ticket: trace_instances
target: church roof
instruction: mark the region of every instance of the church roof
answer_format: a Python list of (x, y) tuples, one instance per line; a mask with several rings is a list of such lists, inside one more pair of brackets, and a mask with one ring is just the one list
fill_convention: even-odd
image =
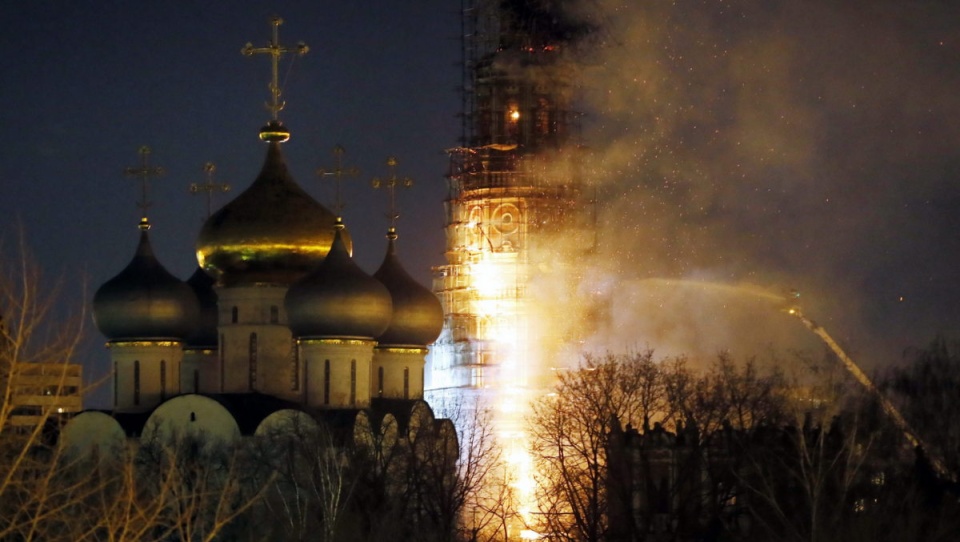
[[(270, 141), (263, 167), (253, 184), (209, 218), (204, 224), (196, 244), (198, 261), (201, 267), (225, 285), (267, 283), (291, 284), (316, 268), (330, 250), (334, 237), (335, 216), (303, 190), (293, 179), (289, 172), (278, 141)], [(349, 236), (344, 232), (344, 242), (349, 252), (352, 246)]]
[(378, 338), (379, 346), (396, 345), (426, 345), (434, 341), (440, 333), (443, 323), (443, 312), (439, 301), (433, 293), (421, 285), (407, 273), (397, 257), (396, 243), (397, 235), (392, 227), (388, 235), (388, 248), (383, 262), (373, 276), (385, 286), (391, 295), (393, 311), (389, 326)]
[(218, 343), (217, 331), (218, 321), (218, 297), (213, 288), (215, 280), (198, 267), (186, 282), (194, 292), (198, 300), (200, 310), (197, 325), (186, 341), (188, 347), (216, 347)]
[(148, 235), (149, 224), (145, 221), (141, 225), (140, 240), (132, 260), (119, 274), (102, 285), (94, 295), (93, 312), (97, 328), (110, 340), (137, 339), (157, 339), (164, 338), (181, 339), (189, 335), (196, 325), (199, 315), (199, 305), (196, 297), (190, 287), (167, 271), (155, 257)]
[(285, 300), (290, 327), (296, 337), (355, 337), (374, 338), (381, 334), (388, 326), (391, 316), (391, 296), (385, 286), (358, 267), (348, 252), (338, 228), (331, 251), (317, 269), (289, 288)]

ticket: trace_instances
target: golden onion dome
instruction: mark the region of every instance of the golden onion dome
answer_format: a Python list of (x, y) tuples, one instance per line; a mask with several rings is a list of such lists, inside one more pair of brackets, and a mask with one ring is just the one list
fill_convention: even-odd
[(296, 337), (353, 337), (373, 339), (383, 333), (390, 322), (392, 311), (391, 296), (385, 286), (359, 268), (349, 254), (337, 228), (332, 248), (327, 256), (317, 269), (290, 287), (285, 298), (285, 305), (291, 330)]
[[(305, 192), (291, 177), (277, 141), (270, 141), (265, 162), (260, 173), (251, 186), (205, 221), (197, 242), (197, 256), (200, 267), (226, 285), (237, 285), (263, 283), (292, 284), (317, 267), (329, 251), (334, 237), (335, 216)], [(344, 233), (344, 241), (348, 251), (353, 247), (348, 234)]]
[(144, 221), (138, 247), (132, 260), (119, 274), (102, 285), (93, 296), (93, 315), (98, 328), (109, 340), (158, 339), (181, 339), (187, 337), (196, 326), (199, 315), (199, 304), (193, 290), (185, 283), (168, 272), (155, 257), (147, 233), (148, 225)]
[(388, 329), (377, 338), (380, 345), (426, 345), (433, 342), (439, 336), (443, 322), (443, 312), (439, 301), (434, 294), (411, 277), (402, 266), (397, 256), (396, 245), (397, 234), (392, 227), (388, 233), (388, 249), (382, 264), (373, 276), (386, 286), (392, 297), (393, 314)]
[(198, 267), (186, 283), (192, 289), (199, 303), (199, 315), (197, 323), (193, 331), (186, 339), (187, 346), (195, 347), (216, 348), (218, 343), (218, 297), (213, 288), (215, 280)]

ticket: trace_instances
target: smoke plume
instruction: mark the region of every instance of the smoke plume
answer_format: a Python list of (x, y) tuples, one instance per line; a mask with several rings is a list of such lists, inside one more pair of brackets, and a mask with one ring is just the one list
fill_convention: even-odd
[[(960, 197), (954, 187), (960, 167), (960, 46), (960, 8), (947, 2), (757, 0), (736, 2), (582, 0), (574, 10), (597, 29), (572, 52), (580, 72), (584, 113), (583, 141), (591, 150), (584, 177), (596, 186), (598, 246), (572, 274), (578, 284), (569, 292), (582, 311), (570, 326), (587, 332), (583, 349), (654, 348), (662, 352), (708, 355), (724, 348), (745, 356), (763, 354), (764, 344), (780, 351), (818, 346), (798, 323), (776, 312), (777, 302), (740, 291), (750, 284), (778, 294), (797, 287), (805, 313), (827, 327), (868, 368), (899, 359), (904, 347), (925, 345), (937, 332), (955, 332), (960, 321), (960, 283), (955, 280), (960, 248)], [(557, 288), (542, 286), (553, 299)]]

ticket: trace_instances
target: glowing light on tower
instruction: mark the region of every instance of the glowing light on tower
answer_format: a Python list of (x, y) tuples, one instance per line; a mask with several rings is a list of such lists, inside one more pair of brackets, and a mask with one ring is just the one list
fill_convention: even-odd
[[(446, 265), (435, 268), (434, 289), (444, 306), (445, 322), (440, 338), (431, 346), (425, 383), (428, 397), (437, 404), (473, 396), (494, 409), (494, 429), (510, 472), (513, 512), (519, 516), (521, 525), (512, 525), (510, 538), (536, 539), (539, 535), (529, 529), (536, 511), (534, 465), (525, 428), (532, 398), (545, 392), (550, 379), (539, 361), (554, 340), (541, 336), (539, 330), (552, 327), (534, 305), (531, 284), (545, 268), (564, 265), (545, 256), (544, 248), (562, 231), (576, 229), (581, 190), (577, 167), (567, 167), (577, 161), (577, 146), (570, 141), (576, 116), (571, 110), (573, 82), (560, 54), (559, 44), (582, 30), (546, 5), (531, 6), (524, 3), (495, 0), (464, 0), (463, 146), (449, 150), (448, 196), (446, 202)], [(549, 319), (563, 319), (562, 314), (552, 314)]]

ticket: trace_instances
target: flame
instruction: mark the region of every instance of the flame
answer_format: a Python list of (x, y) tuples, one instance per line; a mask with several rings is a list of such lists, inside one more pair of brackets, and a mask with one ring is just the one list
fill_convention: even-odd
[(513, 497), (511, 507), (518, 515), (521, 523), (517, 531), (523, 540), (535, 540), (542, 537), (528, 528), (537, 509), (534, 460), (530, 449), (530, 439), (525, 429), (525, 420), (528, 415), (532, 396), (528, 380), (531, 369), (527, 354), (530, 350), (529, 338), (522, 328), (523, 308), (527, 301), (521, 294), (522, 273), (513, 253), (493, 252), (483, 240), (482, 232), (475, 260), (469, 264), (469, 288), (473, 290), (469, 310), (476, 316), (479, 323), (477, 336), (493, 355), (494, 375), (485, 385), (495, 411), (494, 426), (505, 461)]

